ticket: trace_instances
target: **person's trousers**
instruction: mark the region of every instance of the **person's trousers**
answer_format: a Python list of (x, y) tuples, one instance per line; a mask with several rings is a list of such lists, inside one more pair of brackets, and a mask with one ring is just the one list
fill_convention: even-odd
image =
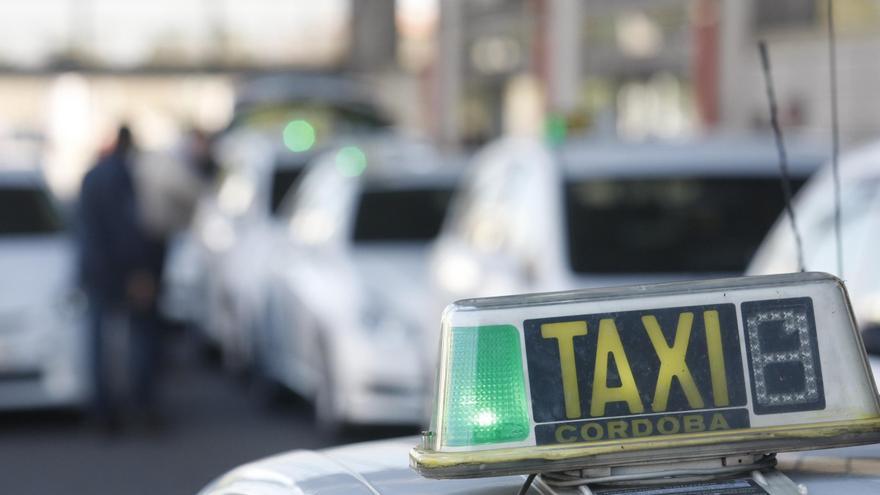
[(159, 370), (161, 330), (158, 316), (154, 310), (145, 312), (133, 312), (129, 315), (130, 327), (130, 370), (134, 395), (134, 405), (142, 411), (150, 413), (154, 413), (157, 406), (157, 386)]
[[(117, 372), (127, 372), (134, 406), (143, 412), (152, 413), (157, 406), (157, 376), (160, 354), (160, 331), (157, 314), (153, 311), (135, 312), (127, 312), (97, 297), (89, 297), (89, 311), (91, 370), (94, 394), (93, 401), (94, 414), (101, 421), (112, 420), (118, 413), (118, 402), (114, 397), (111, 374)], [(114, 347), (111, 343), (112, 332), (124, 332), (126, 328), (114, 328), (112, 321), (114, 315), (126, 316), (129, 324), (127, 354), (120, 359), (112, 359), (112, 353), (120, 350), (118, 346)], [(122, 369), (113, 369), (113, 362), (120, 362), (128, 364)]]

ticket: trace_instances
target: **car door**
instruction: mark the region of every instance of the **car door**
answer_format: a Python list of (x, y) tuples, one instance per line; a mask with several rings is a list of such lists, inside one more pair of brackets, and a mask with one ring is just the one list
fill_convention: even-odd
[(284, 382), (304, 393), (309, 393), (320, 365), (315, 350), (327, 313), (333, 311), (332, 306), (344, 298), (345, 287), (339, 287), (340, 260), (344, 258), (351, 206), (358, 187), (356, 179), (339, 174), (331, 155), (319, 157), (308, 169), (295, 193), (283, 207), (279, 217), (286, 232), (274, 236), (271, 291), (268, 303), (271, 307), (269, 335), (273, 365)]

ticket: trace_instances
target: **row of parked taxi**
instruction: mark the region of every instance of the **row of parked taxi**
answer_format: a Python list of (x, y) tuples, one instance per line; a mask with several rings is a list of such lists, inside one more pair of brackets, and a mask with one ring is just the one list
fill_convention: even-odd
[[(757, 137), (716, 137), (677, 142), (635, 144), (581, 139), (551, 149), (535, 139), (509, 138), (495, 141), (469, 159), (440, 153), (424, 142), (394, 134), (337, 140), (304, 152), (294, 152), (270, 135), (243, 131), (227, 135), (217, 149), (223, 168), (217, 186), (200, 201), (191, 231), (177, 241), (167, 272), (165, 309), (177, 318), (188, 321), (221, 350), (225, 364), (233, 370), (250, 369), (267, 382), (287, 388), (315, 402), (318, 420), (331, 429), (345, 423), (424, 423), (436, 362), (440, 315), (450, 301), (470, 297), (735, 275), (743, 273), (767, 232), (771, 233), (749, 270), (756, 273), (796, 270), (796, 254), (790, 248), (791, 230), (778, 218), (784, 207), (776, 150), (771, 140)], [(829, 180), (823, 170), (797, 199), (796, 208), (805, 234), (808, 268), (830, 270), (828, 209), (822, 189)], [(826, 158), (825, 150), (797, 140), (788, 145), (793, 188), (798, 189)], [(847, 249), (869, 249), (851, 228), (857, 214), (871, 213), (867, 207), (849, 213), (854, 194), (846, 194), (844, 229)], [(869, 321), (870, 282), (863, 287), (853, 269), (851, 286), (860, 318)], [(846, 173), (843, 190), (865, 187), (861, 175)], [(856, 171), (856, 163), (864, 153), (845, 160), (844, 170)], [(847, 252), (848, 265), (857, 261)]]
[(2, 152), (0, 160), (0, 291), (0, 409), (65, 406), (82, 406), (88, 399), (90, 391), (84, 305), (75, 287), (75, 249), (70, 232), (66, 227), (63, 210), (48, 188), (40, 172), (25, 160)]
[[(189, 322), (220, 350), (229, 369), (250, 369), (268, 382), (290, 389), (315, 401), (321, 421), (330, 427), (345, 423), (422, 423), (436, 364), (440, 314), (448, 302), (469, 297), (732, 275), (797, 271), (794, 237), (783, 210), (776, 151), (771, 140), (757, 137), (716, 137), (677, 142), (635, 144), (581, 139), (553, 148), (529, 139), (503, 138), (468, 158), (440, 153), (424, 142), (392, 134), (328, 142), (307, 151), (294, 152), (272, 133), (243, 130), (226, 134), (215, 150), (222, 164), (217, 183), (200, 201), (191, 229), (176, 240), (167, 266), (164, 308), (169, 315)], [(0, 408), (84, 404), (89, 386), (82, 306), (75, 293), (72, 242), (61, 211), (37, 170), (11, 170), (6, 163), (0, 175), (0, 291)], [(843, 267), (859, 323), (866, 332), (878, 323), (878, 263), (873, 251), (880, 213), (880, 147), (869, 146), (845, 155), (841, 162)], [(790, 168), (796, 190), (817, 170), (793, 204), (808, 269), (836, 272), (831, 181), (823, 148), (796, 141), (789, 144)]]

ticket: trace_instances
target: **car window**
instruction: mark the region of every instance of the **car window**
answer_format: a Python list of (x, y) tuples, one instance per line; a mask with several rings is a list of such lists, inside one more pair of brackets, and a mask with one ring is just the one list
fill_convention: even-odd
[(308, 244), (319, 245), (330, 241), (343, 240), (342, 234), (347, 231), (348, 215), (358, 182), (357, 178), (347, 177), (339, 172), (332, 157), (323, 157), (306, 172), (293, 194), (284, 204), (283, 214), (290, 216), (288, 222), (292, 233)]
[(508, 220), (511, 215), (517, 216), (520, 211), (517, 207), (523, 200), (531, 187), (530, 180), (534, 179), (531, 173), (534, 170), (517, 161), (494, 156), (492, 161), (486, 162), (474, 177), (458, 205), (453, 224), (460, 236), (476, 249), (485, 253), (497, 252), (510, 242), (510, 231), (520, 219)]
[(272, 178), (270, 196), (270, 210), (273, 215), (277, 215), (284, 200), (293, 185), (302, 174), (303, 167), (297, 168), (279, 168), (275, 169)]
[(360, 195), (354, 227), (353, 239), (356, 243), (382, 241), (429, 241), (435, 238), (438, 234), (447, 210), (453, 190), (449, 188), (429, 188), (398, 190), (366, 190)]
[(62, 227), (62, 221), (60, 215), (52, 201), (44, 190), (40, 188), (24, 186), (20, 187), (8, 187), (0, 188), (0, 236), (48, 234), (59, 231)]
[[(712, 178), (600, 179), (573, 181), (566, 184), (565, 197), (570, 261), (573, 271), (587, 273), (697, 273), (742, 272), (762, 239), (783, 209), (784, 203), (778, 179), (773, 178)], [(793, 186), (797, 189), (803, 184), (803, 180), (795, 180)]]

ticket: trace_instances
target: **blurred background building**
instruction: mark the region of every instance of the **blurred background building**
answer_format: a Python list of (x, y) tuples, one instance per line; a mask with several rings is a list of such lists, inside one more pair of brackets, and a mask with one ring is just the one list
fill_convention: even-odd
[[(756, 47), (758, 39), (766, 39), (770, 44), (778, 93), (786, 124), (810, 133), (829, 134), (829, 76), (825, 1), (793, 0), (770, 2), (731, 0), (590, 1), (564, 0), (484, 0), (471, 2), (441, 2), (440, 67), (443, 97), (459, 104), (438, 106), (456, 115), (438, 119), (443, 123), (440, 136), (451, 141), (481, 140), (502, 130), (503, 116), (516, 111), (525, 90), (541, 101), (542, 120), (549, 134), (595, 132), (618, 135), (629, 138), (672, 137), (718, 129), (743, 130), (766, 125), (766, 101)], [(880, 38), (878, 23), (880, 4), (872, 0), (836, 0), (841, 113), (845, 142), (862, 141), (876, 132), (875, 111), (869, 103), (878, 74), (871, 61)]]
[[(716, 129), (739, 130), (765, 126), (767, 110), (755, 45), (759, 37), (769, 40), (785, 124), (816, 134), (827, 134), (829, 123), (825, 1), (815, 0), (622, 0), (327, 0), (319, 2), (280, 2), (273, 0), (157, 0), (149, 2), (121, 2), (113, 0), (44, 0), (0, 3), (0, 128), (4, 134), (25, 133), (46, 140), (48, 177), (60, 192), (70, 194), (91, 154), (117, 120), (130, 119), (148, 147), (163, 146), (175, 138), (183, 122), (211, 130), (221, 129), (231, 117), (235, 81), (243, 76), (267, 72), (308, 71), (345, 72), (373, 83), (377, 99), (386, 105), (398, 125), (454, 146), (479, 144), (503, 132), (542, 132), (554, 140), (568, 134), (597, 133), (633, 138), (682, 136)], [(872, 93), (880, 74), (872, 59), (880, 46), (880, 2), (873, 0), (838, 0), (840, 107), (845, 142), (861, 141), (876, 131)]]

